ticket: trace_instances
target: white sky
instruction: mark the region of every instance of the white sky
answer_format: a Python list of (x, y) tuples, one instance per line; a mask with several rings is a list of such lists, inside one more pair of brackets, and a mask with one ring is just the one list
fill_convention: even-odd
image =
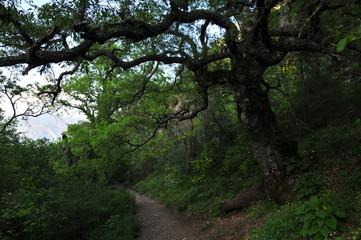
[[(37, 117), (36, 119), (30, 118), (26, 123), (20, 119), (20, 123), (18, 128), (21, 132), (25, 132), (25, 135), (32, 138), (39, 138), (46, 137), (51, 140), (55, 140), (60, 136), (61, 132), (66, 130), (66, 125), (70, 123), (74, 123), (80, 120), (84, 120), (85, 119), (84, 115), (80, 114), (79, 112), (73, 111), (66, 112), (62, 111), (60, 116), (52, 116), (47, 114), (43, 116)], [(36, 69), (32, 69), (27, 75), (23, 76), (19, 74), (20, 84), (21, 86), (25, 86), (29, 83), (36, 83), (34, 82), (44, 83), (46, 82), (45, 77), (40, 75)], [(5, 112), (5, 116), (11, 116), (13, 113), (11, 105), (9, 101), (5, 96), (0, 99), (0, 106)], [(26, 109), (27, 105), (26, 103), (20, 103), (16, 105), (17, 109), (17, 113), (22, 112)], [(32, 3), (39, 6), (51, 1), (45, 0), (33, 0)], [(3, 75), (9, 78), (11, 74), (9, 70), (5, 68), (0, 68)], [(53, 68), (56, 76), (57, 76), (63, 71), (54, 64)], [(22, 5), (24, 10), (27, 10), (31, 6), (26, 3), (30, 1), (23, 1)], [(32, 99), (27, 99), (28, 102), (32, 101)]]

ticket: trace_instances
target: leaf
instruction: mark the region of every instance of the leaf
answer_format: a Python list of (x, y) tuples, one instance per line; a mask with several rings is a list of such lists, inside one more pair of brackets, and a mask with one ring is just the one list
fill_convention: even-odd
[(343, 38), (338, 42), (337, 51), (340, 52), (344, 50), (347, 44), (348, 39), (347, 38), (346, 36), (345, 38)]
[(316, 218), (316, 216), (312, 214), (307, 214), (304, 218), (304, 220), (312, 220)]
[(314, 196), (313, 195), (310, 199), (310, 203), (314, 204), (318, 204), (318, 197)]
[(346, 218), (347, 216), (345, 212), (340, 210), (339, 210), (335, 212), (335, 215), (338, 217), (342, 218)]
[(326, 214), (325, 211), (321, 210), (320, 211), (316, 211), (316, 216), (317, 216), (322, 219), (325, 219)]
[(317, 210), (318, 205), (319, 207), (319, 202), (317, 197), (313, 196), (310, 198), (309, 204), (308, 202), (309, 207), (313, 210)]
[(293, 169), (294, 170), (295, 169), (295, 165), (289, 165), (286, 169), (287, 173), (291, 173)]
[(308, 233), (308, 229), (304, 227), (303, 227), (300, 233), (302, 236), (302, 237), (306, 237)]
[(318, 218), (317, 221), (317, 225), (321, 228), (324, 224), (324, 220)]
[(306, 188), (305, 187), (304, 192), (307, 197), (308, 194), (309, 196), (312, 191), (312, 189), (310, 188)]
[(326, 222), (325, 222), (327, 226), (331, 228), (333, 230), (335, 230), (337, 226), (337, 221), (335, 217), (333, 216), (329, 217), (331, 218), (326, 219)]
[(319, 227), (318, 229), (317, 225), (313, 225), (310, 229), (309, 228), (308, 235), (311, 236), (319, 232)]
[(305, 211), (305, 206), (303, 205), (301, 206), (297, 208), (296, 207), (295, 213), (298, 215), (300, 215), (304, 213)]
[(322, 231), (320, 231), (323, 237), (327, 237), (328, 235), (331, 231), (331, 229), (326, 226), (325, 226), (320, 230)]
[(335, 38), (337, 41), (340, 40), (341, 36), (342, 36), (342, 32), (341, 32), (337, 30), (336, 31)]

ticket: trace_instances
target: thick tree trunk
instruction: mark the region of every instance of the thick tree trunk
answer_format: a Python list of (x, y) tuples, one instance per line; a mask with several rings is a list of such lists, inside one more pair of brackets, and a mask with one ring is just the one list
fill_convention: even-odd
[(247, 59), (243, 58), (233, 63), (233, 78), (230, 83), (237, 106), (238, 114), (240, 119), (243, 124), (247, 137), (254, 154), (255, 159), (258, 163), (263, 173), (264, 181), (264, 189), (267, 196), (279, 203), (283, 203), (289, 198), (290, 190), (284, 167), (283, 162), (292, 157), (298, 158), (297, 147), (297, 143), (286, 138), (282, 134), (279, 128), (274, 114), (270, 107), (267, 91), (262, 90), (261, 85), (263, 74), (265, 69), (252, 59)]

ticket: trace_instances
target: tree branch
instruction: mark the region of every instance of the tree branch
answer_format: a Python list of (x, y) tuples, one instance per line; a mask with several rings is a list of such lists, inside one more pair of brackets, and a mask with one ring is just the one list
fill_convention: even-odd
[(203, 19), (211, 21), (223, 28), (227, 30), (236, 29), (235, 25), (225, 16), (216, 11), (206, 10), (196, 10), (189, 12), (184, 12), (178, 11), (169, 13), (163, 21), (155, 25), (151, 25), (139, 20), (128, 18), (116, 23), (110, 23), (99, 26), (90, 26), (90, 24), (79, 24), (74, 26), (75, 31), (83, 33), (81, 37), (102, 44), (109, 39), (114, 38), (124, 37), (133, 41), (133, 42), (137, 42), (156, 36), (165, 32), (170, 28), (172, 24), (176, 22), (187, 23), (191, 23), (195, 21)]
[[(2, 133), (6, 131), (6, 127), (7, 129), (11, 124), (13, 122), (18, 118), (21, 117), (25, 119), (29, 117), (38, 117), (46, 113), (48, 113), (46, 110), (47, 104), (45, 103), (42, 104), (40, 109), (34, 111), (34, 108), (39, 106), (38, 104), (34, 105), (28, 105), (28, 107), (23, 112), (19, 113), (17, 111), (17, 102), (22, 100), (27, 102), (28, 102), (26, 98), (22, 99), (21, 92), (18, 93), (13, 95), (9, 92), (8, 86), (4, 86), (4, 92), (11, 105), (12, 110), (12, 114), (10, 118), (1, 126), (0, 133)], [(14, 97), (19, 96), (16, 98)]]
[(18, 31), (19, 33), (26, 42), (30, 45), (32, 45), (34, 41), (33, 40), (26, 32), (23, 28), (21, 23), (12, 16), (11, 12), (6, 9), (6, 7), (1, 4), (0, 5), (0, 20), (1, 20), (6, 23), (7, 22), (12, 23)]
[(54, 105), (54, 103), (56, 99), (61, 92), (62, 88), (61, 87), (61, 82), (66, 75), (71, 75), (75, 73), (79, 68), (81, 64), (81, 62), (78, 62), (75, 67), (71, 70), (70, 71), (62, 72), (56, 80), (55, 79), (56, 85), (55, 84), (56, 89), (53, 91), (42, 91), (38, 93), (38, 97), (39, 96), (46, 94), (53, 95), (52, 102), (51, 100), (51, 105)]
[(197, 46), (195, 42), (192, 39), (192, 38), (187, 35), (182, 33), (178, 31), (170, 30), (169, 30), (165, 32), (165, 33), (180, 37), (182, 38), (182, 40), (188, 43), (192, 50), (193, 55), (197, 58), (198, 56)]

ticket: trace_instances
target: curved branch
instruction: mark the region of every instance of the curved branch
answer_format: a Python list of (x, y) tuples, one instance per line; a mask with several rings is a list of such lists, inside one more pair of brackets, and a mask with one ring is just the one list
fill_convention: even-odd
[(57, 63), (67, 61), (76, 61), (80, 58), (85, 55), (85, 53), (96, 43), (89, 40), (85, 40), (84, 42), (75, 47), (68, 49), (58, 51), (36, 50), (36, 59), (31, 58), (27, 53), (15, 56), (4, 57), (0, 58), (0, 66), (11, 66), (19, 64), (27, 64), (29, 65), (24, 73), (25, 74), (33, 68), (51, 63)]
[(38, 93), (38, 96), (45, 95), (43, 94), (48, 94), (53, 95), (52, 102), (51, 100), (51, 105), (54, 105), (54, 103), (56, 99), (61, 92), (62, 88), (61, 87), (61, 82), (66, 75), (71, 75), (75, 73), (79, 68), (81, 64), (81, 62), (78, 62), (75, 67), (71, 70), (70, 71), (62, 72), (59, 76), (55, 81), (56, 83), (56, 87), (55, 91), (42, 91)]
[(40, 106), (36, 105), (28, 105), (28, 107), (23, 112), (19, 113), (17, 111), (17, 102), (20, 101), (26, 101), (26, 99), (21, 99), (23, 98), (20, 94), (17, 99), (14, 97), (18, 95), (11, 95), (9, 92), (7, 87), (5, 85), (4, 90), (4, 92), (11, 105), (12, 110), (12, 114), (10, 118), (3, 124), (0, 125), (2, 125), (0, 131), (0, 133), (3, 133), (17, 118), (21, 117), (25, 119), (29, 117), (38, 117), (42, 115), (47, 113), (46, 109), (47, 105), (46, 103), (42, 104), (41, 108), (36, 110), (35, 112), (34, 108)]
[(122, 60), (113, 53), (113, 51), (105, 50), (99, 50), (94, 53), (86, 56), (85, 55), (85, 59), (91, 61), (101, 56), (103, 56), (107, 57), (111, 60), (112, 60), (115, 66), (123, 68), (125, 70), (139, 65), (146, 62), (151, 61), (155, 61), (162, 62), (166, 64), (179, 63), (186, 63), (187, 59), (183, 57), (176, 57), (168, 56), (168, 54), (179, 54), (179, 52), (166, 52), (159, 54), (154, 54), (143, 56), (128, 62)]
[(192, 110), (188, 109), (184, 109), (182, 108), (173, 114), (166, 116), (162, 119), (156, 119), (156, 126), (150, 135), (141, 143), (135, 144), (128, 141), (127, 143), (133, 148), (125, 152), (122, 156), (123, 158), (127, 154), (136, 150), (146, 144), (155, 137), (160, 128), (166, 125), (169, 121), (174, 120), (182, 121), (189, 120), (194, 118), (201, 112), (207, 109), (209, 104), (208, 97), (208, 89), (212, 86), (216, 84), (225, 84), (227, 78), (230, 73), (229, 71), (221, 70), (211, 72), (204, 70), (198, 70), (195, 74), (194, 79), (198, 91), (201, 96), (201, 102), (199, 106)]
[(204, 24), (201, 26), (201, 30), (200, 39), (202, 46), (202, 50), (203, 54), (207, 54), (207, 39), (208, 41), (206, 33), (207, 29), (208, 25), (209, 27), (210, 21), (211, 20), (206, 20)]
[(293, 51), (305, 51), (322, 52), (326, 52), (330, 50), (325, 46), (319, 43), (311, 41), (310, 39), (305, 39), (293, 37), (283, 37), (275, 41), (274, 39), (272, 42), (272, 48), (276, 51), (284, 51), (288, 52)]
[(176, 22), (185, 23), (191, 23), (202, 19), (211, 21), (223, 28), (227, 30), (236, 29), (235, 24), (225, 16), (216, 11), (206, 10), (193, 10), (195, 11), (187, 12), (175, 11), (166, 16), (164, 20), (158, 24), (152, 25), (145, 22), (130, 18), (127, 18), (119, 22), (105, 24), (101, 26), (91, 26), (87, 23), (81, 23), (74, 26), (74, 30), (78, 32), (82, 32), (82, 38), (90, 40), (102, 44), (109, 39), (114, 38), (124, 37), (136, 42), (144, 40), (148, 38), (156, 36), (165, 32), (170, 28), (172, 24)]
[(152, 68), (150, 73), (146, 76), (144, 78), (141, 83), (140, 87), (136, 93), (134, 94), (130, 100), (120, 102), (119, 105), (121, 107), (132, 104), (136, 101), (140, 99), (144, 95), (146, 88), (147, 85), (158, 69), (160, 63), (156, 62), (155, 66)]
[(193, 55), (196, 57), (198, 56), (197, 46), (196, 44), (189, 36), (178, 31), (170, 30), (169, 30), (164, 33), (169, 34), (176, 36), (183, 38), (181, 39), (183, 40), (189, 44), (192, 50)]

